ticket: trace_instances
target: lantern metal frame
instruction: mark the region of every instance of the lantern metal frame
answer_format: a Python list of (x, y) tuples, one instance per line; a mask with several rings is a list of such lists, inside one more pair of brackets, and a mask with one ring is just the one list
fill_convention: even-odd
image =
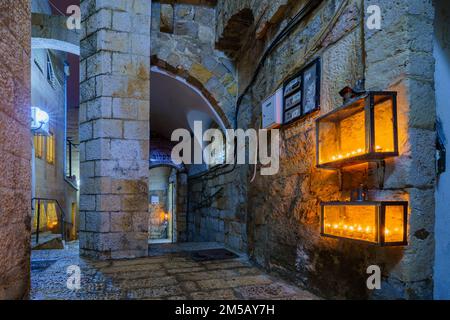
[[(327, 114), (316, 119), (316, 167), (324, 169), (340, 169), (344, 167), (370, 162), (380, 162), (387, 158), (399, 156), (398, 140), (397, 92), (391, 91), (368, 91), (349, 99), (340, 107)], [(365, 126), (366, 152), (363, 154), (351, 157), (332, 161), (324, 163), (320, 163), (320, 123), (332, 117), (337, 117), (339, 113), (345, 112), (350, 108), (356, 106), (364, 100)], [(375, 96), (385, 96), (392, 100), (393, 128), (393, 142), (394, 150), (389, 152), (381, 152), (376, 150), (375, 133)]]
[[(329, 238), (349, 240), (350, 241), (369, 244), (382, 247), (393, 246), (407, 246), (408, 244), (407, 236), (408, 222), (408, 207), (409, 203), (406, 201), (351, 201), (347, 202), (341, 201), (336, 201), (332, 202), (321, 202), (321, 215), (320, 232), (321, 236)], [(325, 209), (326, 206), (373, 206), (377, 208), (376, 217), (376, 242), (362, 240), (343, 236), (339, 236), (325, 233), (325, 223), (324, 219)], [(386, 242), (384, 233), (386, 220), (386, 206), (403, 206), (403, 240), (396, 242)]]

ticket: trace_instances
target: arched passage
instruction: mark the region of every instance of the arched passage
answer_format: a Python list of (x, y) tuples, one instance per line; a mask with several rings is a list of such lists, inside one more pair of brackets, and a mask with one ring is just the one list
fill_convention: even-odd
[[(193, 164), (182, 166), (177, 166), (172, 162), (171, 153), (173, 147), (178, 141), (171, 141), (172, 133), (178, 129), (185, 129), (194, 137), (194, 121), (201, 121), (203, 132), (211, 128), (218, 128), (225, 131), (229, 126), (229, 121), (220, 108), (204, 88), (200, 87), (193, 77), (174, 74), (173, 70), (161, 69), (160, 64), (151, 68), (150, 135), (149, 188), (149, 243), (168, 242), (180, 242), (189, 240), (187, 235), (188, 217), (188, 175), (209, 169), (206, 164)], [(204, 143), (194, 139), (191, 145)]]
[[(154, 55), (151, 62), (152, 66), (152, 71), (164, 74), (175, 79), (194, 90), (209, 106), (209, 109), (213, 111), (225, 128), (230, 128), (233, 119), (230, 104), (232, 104), (231, 100), (225, 99), (207, 88), (202, 82), (188, 71), (179, 65), (175, 67)], [(226, 91), (224, 87), (222, 91)]]
[(79, 45), (76, 45), (69, 42), (55, 39), (33, 37), (31, 40), (31, 48), (34, 49), (45, 49), (61, 51), (65, 52), (79, 56), (80, 54), (80, 49)]

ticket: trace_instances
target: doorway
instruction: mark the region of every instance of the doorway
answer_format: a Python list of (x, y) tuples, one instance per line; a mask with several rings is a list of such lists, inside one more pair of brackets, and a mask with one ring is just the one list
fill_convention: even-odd
[(176, 242), (175, 222), (176, 220), (176, 180), (177, 172), (175, 168), (160, 166), (162, 167), (151, 168), (149, 175), (149, 243), (153, 244), (158, 243), (171, 243)]

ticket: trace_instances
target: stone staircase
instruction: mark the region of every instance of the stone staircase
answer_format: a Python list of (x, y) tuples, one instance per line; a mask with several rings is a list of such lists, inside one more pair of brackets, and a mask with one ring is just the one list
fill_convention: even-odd
[(43, 250), (60, 249), (64, 249), (64, 242), (60, 234), (54, 234), (50, 232), (39, 233), (39, 241), (37, 244), (36, 239), (36, 234), (32, 234), (31, 239), (32, 250)]

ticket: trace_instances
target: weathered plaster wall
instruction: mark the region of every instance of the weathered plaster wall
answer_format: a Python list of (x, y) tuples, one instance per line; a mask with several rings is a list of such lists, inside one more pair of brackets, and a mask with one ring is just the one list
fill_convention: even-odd
[(30, 38), (30, 5), (28, 1), (17, 2), (13, 7), (9, 1), (0, 1), (0, 48), (2, 53), (0, 57), (0, 244), (0, 299), (14, 299), (27, 298), (30, 280), (30, 227), (31, 219), (30, 212), (31, 190), (31, 162), (30, 105), (30, 63), (31, 59)]
[[(239, 127), (256, 127), (260, 120), (260, 105), (262, 100), (274, 91), (297, 70), (316, 57), (321, 57), (322, 64), (321, 110), (281, 129), (281, 147), (280, 171), (276, 176), (263, 177), (258, 174), (254, 183), (248, 183), (249, 172), (231, 183), (229, 188), (239, 185), (243, 190), (247, 189), (246, 206), (235, 213), (247, 216), (248, 250), (254, 260), (269, 270), (279, 273), (325, 297), (336, 298), (432, 298), (432, 280), (434, 212), (434, 98), (432, 74), (434, 66), (431, 41), (433, 9), (430, 1), (331, 1), (324, 1), (320, 7), (293, 31), (289, 37), (274, 49), (244, 100), (239, 117)], [(342, 101), (337, 92), (347, 85), (354, 86), (357, 80), (366, 77), (367, 89), (398, 90), (399, 115), (400, 157), (387, 161), (384, 189), (378, 191), (377, 170), (373, 165), (364, 165), (343, 170), (343, 191), (339, 191), (337, 172), (317, 170), (315, 166), (315, 118), (341, 105)], [(351, 190), (361, 183), (368, 185), (372, 199), (409, 200), (409, 220), (408, 247), (382, 248), (339, 240), (320, 238), (319, 206), (321, 201), (348, 200)], [(306, 1), (292, 3), (280, 24), (271, 24), (262, 37), (256, 37), (258, 29), (272, 16), (258, 14), (264, 10), (264, 3), (258, 2), (251, 3), (218, 1), (219, 34), (229, 17), (242, 10), (242, 5), (251, 8), (260, 25), (252, 26), (237, 58), (240, 90), (249, 82), (255, 68), (255, 57), (259, 58), (272, 37)], [(369, 4), (378, 4), (382, 10), (382, 30), (362, 32), (362, 14)], [(370, 292), (366, 286), (366, 268), (373, 264), (379, 265), (383, 273), (382, 291)]]
[(81, 179), (80, 204), (80, 248), (81, 254), (101, 259), (138, 257), (148, 255), (148, 193), (150, 86), (150, 19), (151, 13), (150, 2), (146, 0), (125, 1), (121, 0), (107, 1), (83, 0), (81, 4), (83, 30), (82, 31), (80, 71), (81, 84), (80, 113), (80, 161)]

